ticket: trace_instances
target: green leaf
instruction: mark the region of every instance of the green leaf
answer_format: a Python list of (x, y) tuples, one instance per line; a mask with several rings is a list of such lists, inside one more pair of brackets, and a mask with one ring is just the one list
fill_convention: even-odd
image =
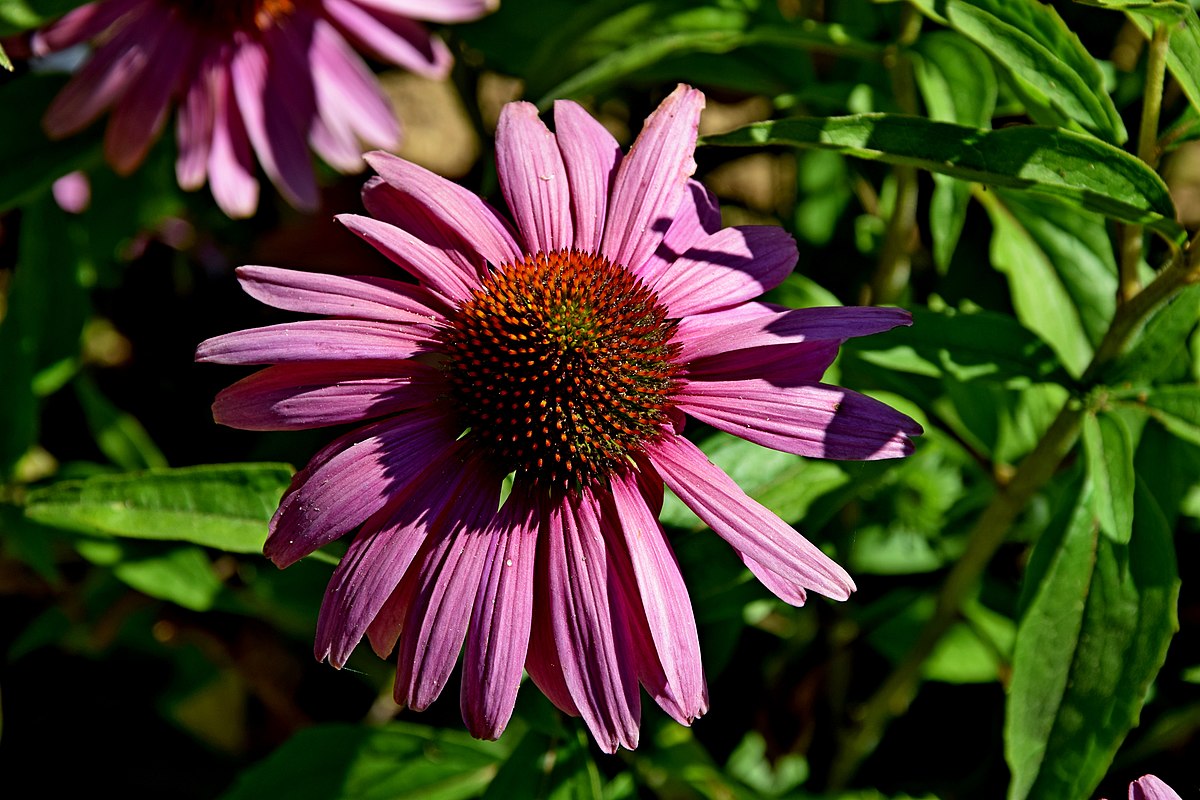
[[(998, 88), (990, 60), (979, 48), (963, 37), (947, 31), (939, 31), (922, 36), (912, 50), (915, 77), (931, 119), (976, 127), (989, 127), (996, 103)], [(935, 264), (944, 273), (948, 267), (963, 226), (970, 197), (970, 185), (947, 175), (934, 174), (934, 191), (930, 200), (929, 223)]]
[(1090, 132), (1111, 143), (1120, 144), (1126, 140), (1127, 134), (1118, 112), (1104, 89), (1103, 75), (1095, 61), (1051, 6), (1034, 0), (911, 0), (926, 14), (965, 35), (993, 56), (997, 65), (1006, 73), (1013, 88), (1022, 99), (1030, 116), (1041, 124), (1067, 127)]
[(146, 548), (145, 543), (125, 542), (110, 540), (83, 539), (76, 542), (76, 548), (83, 556), (94, 563), (110, 567), (117, 578), (131, 587), (149, 596), (165, 600), (195, 611), (206, 611), (212, 608), (224, 586), (214, 572), (210, 559), (202, 549), (194, 546), (176, 546), (163, 551), (158, 548)]
[(1035, 126), (1016, 126), (990, 131), (903, 115), (864, 114), (844, 117), (799, 117), (751, 124), (725, 134), (702, 137), (704, 145), (757, 147), (778, 145), (831, 150), (859, 158), (913, 166), (946, 175), (1056, 197), (1072, 205), (1124, 221), (1147, 225), (1173, 243), (1182, 243), (1187, 237), (1175, 219), (1175, 208), (1162, 178), (1136, 157), (1092, 137), (1068, 131)]
[(150, 470), (139, 473), (98, 476), (79, 481), (66, 481), (29, 493), (26, 515), (45, 524), (95, 535), (190, 542), (233, 552), (260, 552), (267, 534), (267, 525), (294, 471), (284, 464), (233, 464)]
[(1170, 639), (1178, 627), (1176, 608), (1179, 586), (1170, 528), (1150, 493), (1139, 482), (1135, 495), (1134, 531), (1128, 546), (1101, 535), (1092, 508), (1092, 486), (1085, 482), (1067, 501), (1035, 547), (1026, 579), (1026, 607), (1018, 628), (1005, 726), (1006, 756), (1012, 772), (1009, 799), (1087, 797), (1105, 773), (1116, 750), (1136, 720), (1150, 685), (1163, 662)]
[(984, 381), (1010, 385), (1027, 385), (1031, 382), (1068, 380), (1057, 357), (1039, 337), (1010, 316), (986, 311), (966, 313), (949, 309), (939, 312), (917, 307), (912, 310), (914, 324), (869, 337), (849, 340), (844, 346), (843, 359), (853, 357), (888, 369), (933, 377), (947, 377), (960, 382)]
[(501, 766), (484, 793), (482, 800), (507, 800), (514, 798), (533, 800), (601, 800), (603, 793), (599, 772), (589, 752), (585, 733), (580, 729), (577, 736), (555, 737), (537, 730), (529, 730)]
[(1140, 408), (1178, 437), (1194, 444), (1200, 444), (1200, 386), (1192, 384), (1157, 387), (1145, 392)]
[(222, 800), (257, 800), (268, 797), (295, 800), (464, 800), (478, 795), (491, 781), (509, 748), (504, 742), (480, 742), (459, 731), (439, 730), (419, 725), (394, 722), (380, 728), (342, 724), (319, 725), (300, 731), (265, 759), (243, 773)]
[(1102, 372), (1101, 382), (1111, 386), (1126, 383), (1147, 383), (1162, 379), (1186, 352), (1188, 335), (1200, 320), (1200, 285), (1193, 285), (1178, 293), (1167, 303), (1154, 312), (1126, 352), (1111, 363)]
[(10, 72), (14, 71), (14, 68), (11, 60), (4, 48), (2, 44), (0, 44), (0, 67)]
[(1096, 489), (1091, 494), (1093, 511), (1098, 518), (1101, 531), (1119, 544), (1128, 543), (1132, 530), (1135, 481), (1133, 458), (1135, 448), (1132, 433), (1122, 419), (1117, 415), (1101, 413), (1085, 415), (1082, 431), (1088, 476)]
[(9, 35), (41, 26), (75, 8), (86, 4), (90, 0), (0, 0), (0, 36)]
[(1095, 4), (1126, 11), (1127, 15), (1148, 39), (1152, 38), (1155, 23), (1169, 25), (1170, 35), (1167, 56), (1167, 67), (1194, 108), (1200, 108), (1200, 21), (1194, 8), (1184, 3), (1176, 2), (1110, 2)]
[(99, 448), (114, 464), (125, 470), (167, 467), (166, 460), (140, 422), (130, 414), (122, 412), (103, 395), (89, 377), (81, 374), (75, 378), (74, 387), (88, 425)]

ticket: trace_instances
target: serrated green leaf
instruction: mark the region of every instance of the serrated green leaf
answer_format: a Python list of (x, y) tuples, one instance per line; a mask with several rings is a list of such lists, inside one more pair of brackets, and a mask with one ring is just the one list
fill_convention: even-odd
[(394, 722), (380, 728), (331, 723), (302, 730), (262, 761), (241, 774), (232, 789), (222, 796), (223, 800), (255, 800), (266, 797), (285, 797), (291, 800), (464, 800), (478, 795), (492, 779), (510, 747), (503, 742), (480, 742), (461, 732)]
[(1082, 431), (1087, 472), (1096, 490), (1091, 493), (1093, 511), (1098, 518), (1101, 531), (1119, 544), (1127, 544), (1132, 531), (1135, 479), (1133, 466), (1134, 444), (1132, 433), (1119, 416), (1108, 414), (1089, 414), (1084, 417)]
[(1116, 108), (1104, 89), (1103, 75), (1095, 61), (1052, 6), (1033, 0), (911, 0), (925, 13), (965, 35), (993, 56), (998, 67), (1005, 71), (1031, 117), (1041, 124), (1086, 130), (1114, 144), (1124, 143), (1127, 134)]
[(1129, 729), (1135, 724), (1148, 689), (1163, 662), (1170, 639), (1177, 628), (1176, 607), (1179, 587), (1170, 529), (1151, 494), (1139, 483), (1136, 490), (1133, 534), (1127, 547), (1101, 535), (1092, 508), (1092, 486), (1088, 482), (1071, 494), (1035, 547), (1026, 579), (1025, 610), (1018, 627), (1005, 727), (1006, 756), (1013, 775), (1009, 799), (1089, 797)]
[(1009, 385), (1023, 385), (1032, 382), (1068, 380), (1056, 355), (1043, 340), (1010, 316), (986, 311), (966, 313), (951, 310), (937, 312), (918, 307), (913, 309), (913, 325), (867, 337), (848, 341), (844, 346), (843, 358), (857, 358), (889, 369), (934, 377), (947, 377), (959, 382), (986, 381)]
[(859, 158), (913, 166), (933, 172), (1058, 198), (1070, 204), (1124, 221), (1144, 224), (1176, 244), (1186, 239), (1165, 184), (1157, 174), (1136, 157), (1087, 135), (1037, 126), (1016, 126), (990, 131), (903, 115), (865, 114), (845, 117), (799, 117), (751, 124), (728, 133), (703, 137), (702, 144), (713, 146), (760, 146), (776, 145), (831, 150)]
[(267, 524), (290, 480), (293, 470), (284, 464), (231, 464), (155, 470), (129, 474), (97, 476), (80, 481), (65, 481), (30, 493), (25, 514), (44, 524), (95, 535), (190, 542), (233, 552), (260, 552), (267, 534)]

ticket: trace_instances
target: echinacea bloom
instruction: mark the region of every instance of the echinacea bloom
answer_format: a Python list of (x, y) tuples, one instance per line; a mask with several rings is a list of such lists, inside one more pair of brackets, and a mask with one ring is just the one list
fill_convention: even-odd
[(90, 41), (96, 50), (49, 106), (42, 123), (50, 137), (61, 138), (81, 131), (109, 108), (113, 109), (105, 134), (104, 154), (116, 172), (126, 175), (138, 167), (164, 127), (172, 105), (177, 104), (178, 184), (191, 191), (208, 182), (217, 203), (230, 217), (249, 217), (257, 208), (259, 187), (255, 159), (287, 201), (300, 210), (316, 210), (318, 198), (309, 145), (331, 166), (346, 173), (360, 170), (362, 149), (396, 147), (400, 132), (398, 122), (374, 75), (355, 50), (429, 77), (445, 77), (453, 61), (446, 45), (428, 33), (415, 19), (446, 23), (473, 20), (495, 8), (498, 0), (102, 0), (78, 8), (33, 36), (32, 52), (43, 55)]
[(1180, 796), (1169, 786), (1154, 775), (1146, 775), (1130, 783), (1128, 794), (1128, 800), (1182, 800)]
[(777, 227), (722, 228), (715, 199), (690, 177), (703, 94), (682, 85), (651, 115), (628, 153), (576, 103), (557, 101), (552, 134), (528, 102), (504, 106), (496, 133), (497, 173), (514, 224), (465, 189), (392, 155), (367, 155), (379, 175), (366, 183), (363, 200), (372, 217), (342, 215), (338, 220), (413, 276), (419, 285), (372, 277), (338, 277), (254, 266), (238, 270), (244, 289), (266, 304), (325, 317), (226, 334), (200, 344), (198, 361), (273, 365), (222, 391), (213, 405), (217, 422), (253, 430), (297, 429), (374, 419), (328, 445), (296, 476), (271, 524), (265, 552), (281, 568), (357, 529), (328, 587), (317, 626), (315, 654), (340, 668), (365, 633), (381, 658), (398, 648), (397, 703), (422, 710), (439, 695), (463, 649), (461, 710), (472, 734), (495, 739), (510, 719), (523, 670), (560, 709), (583, 719), (602, 749), (637, 746), (641, 684), (665, 711), (685, 725), (705, 713), (708, 702), (693, 611), (673, 551), (657, 518), (666, 485), (735, 550), (754, 574), (784, 601), (800, 606), (809, 591), (844, 600), (855, 587), (847, 573), (805, 538), (746, 494), (681, 433), (686, 415), (763, 445), (808, 456), (863, 460), (904, 456), (920, 428), (911, 419), (866, 396), (818, 382), (843, 340), (910, 323), (904, 310), (877, 308), (786, 309), (752, 301), (788, 276), (798, 256), (793, 239)]

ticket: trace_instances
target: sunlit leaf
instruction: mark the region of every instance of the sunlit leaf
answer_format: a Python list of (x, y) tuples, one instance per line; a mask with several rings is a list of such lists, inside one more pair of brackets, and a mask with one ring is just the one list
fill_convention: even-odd
[(1158, 387), (1144, 392), (1141, 398), (1141, 408), (1169, 431), (1178, 437), (1194, 444), (1200, 444), (1200, 386), (1192, 384)]
[(211, 560), (201, 548), (192, 546), (175, 546), (165, 550), (155, 548), (147, 552), (131, 543), (112, 540), (82, 539), (76, 543), (77, 550), (92, 562), (111, 568), (115, 576), (123, 582), (146, 595), (171, 602), (194, 611), (205, 611), (211, 609), (224, 586), (213, 571)]
[(1093, 510), (1099, 521), (1101, 531), (1121, 545), (1127, 543), (1132, 532), (1135, 479), (1133, 467), (1134, 443), (1130, 430), (1120, 417), (1112, 414), (1088, 414), (1084, 419), (1082, 432), (1088, 474), (1095, 488), (1091, 494)]
[(729, 133), (704, 137), (703, 144), (725, 146), (756, 146), (779, 145), (832, 150), (859, 158), (912, 166), (955, 177), (1057, 197), (1070, 204), (1128, 222), (1145, 224), (1173, 242), (1183, 242), (1183, 231), (1175, 219), (1175, 209), (1164, 183), (1152, 169), (1130, 154), (1088, 136), (1068, 131), (1035, 126), (1015, 126), (992, 131), (900, 115), (865, 114), (845, 117), (799, 117), (750, 124)]
[(0, 4), (0, 35), (8, 35), (43, 25), (77, 7), (84, 5), (88, 0), (3, 0)]

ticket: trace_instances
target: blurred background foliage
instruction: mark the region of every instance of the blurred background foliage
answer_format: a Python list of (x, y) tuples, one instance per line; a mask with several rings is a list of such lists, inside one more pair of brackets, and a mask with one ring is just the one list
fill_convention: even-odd
[[(358, 211), (362, 178), (321, 169), (322, 210), (305, 217), (267, 190), (252, 220), (229, 221), (205, 192), (183, 193), (174, 182), (174, 137), (163, 137), (139, 172), (120, 179), (101, 162), (99, 125), (65, 142), (47, 142), (38, 120), (66, 76), (17, 57), (0, 83), (0, 792), (11, 797), (113, 788), (126, 796), (344, 798), (1067, 798), (1123, 795), (1129, 779), (1154, 771), (1188, 798), (1199, 792), (1200, 600), (1195, 593), (1200, 511), (1200, 278), (1188, 237), (1200, 223), (1200, 21), (1188, 2), (988, 0), (504, 0), (497, 14), (442, 32), (458, 57), (452, 78), (442, 84), (387, 70), (380, 76), (406, 128), (401, 154), (496, 198), (490, 136), (503, 101), (578, 98), (625, 143), (677, 80), (707, 92), (697, 175), (720, 196), (725, 224), (778, 223), (795, 235), (802, 253), (794, 274), (768, 298), (783, 305), (897, 304), (913, 310), (914, 327), (849, 342), (829, 378), (901, 407), (927, 430), (910, 460), (861, 464), (806, 461), (694, 425), (688, 434), (750, 493), (839, 558), (860, 586), (848, 603), (788, 608), (751, 579), (734, 555), (672, 496), (662, 510), (696, 608), (713, 710), (689, 730), (647, 705), (641, 749), (604, 757), (531, 686), (522, 691), (515, 720), (499, 743), (476, 742), (461, 731), (454, 683), (424, 715), (391, 704), (391, 666), (362, 651), (340, 672), (312, 660), (310, 639), (335, 550), (280, 572), (257, 554), (280, 492), (329, 432), (260, 434), (216, 428), (207, 407), (231, 373), (191, 363), (195, 344), (211, 335), (287, 319), (240, 294), (231, 270), (246, 263), (385, 275), (390, 265), (331, 221), (334, 213)], [(10, 56), (24, 32), (79, 4), (70, 0), (4, 0), (0, 25)], [(77, 215), (60, 209), (48, 189), (75, 169), (87, 171), (92, 202)], [(1165, 61), (1162, 94), (1147, 88)]]

